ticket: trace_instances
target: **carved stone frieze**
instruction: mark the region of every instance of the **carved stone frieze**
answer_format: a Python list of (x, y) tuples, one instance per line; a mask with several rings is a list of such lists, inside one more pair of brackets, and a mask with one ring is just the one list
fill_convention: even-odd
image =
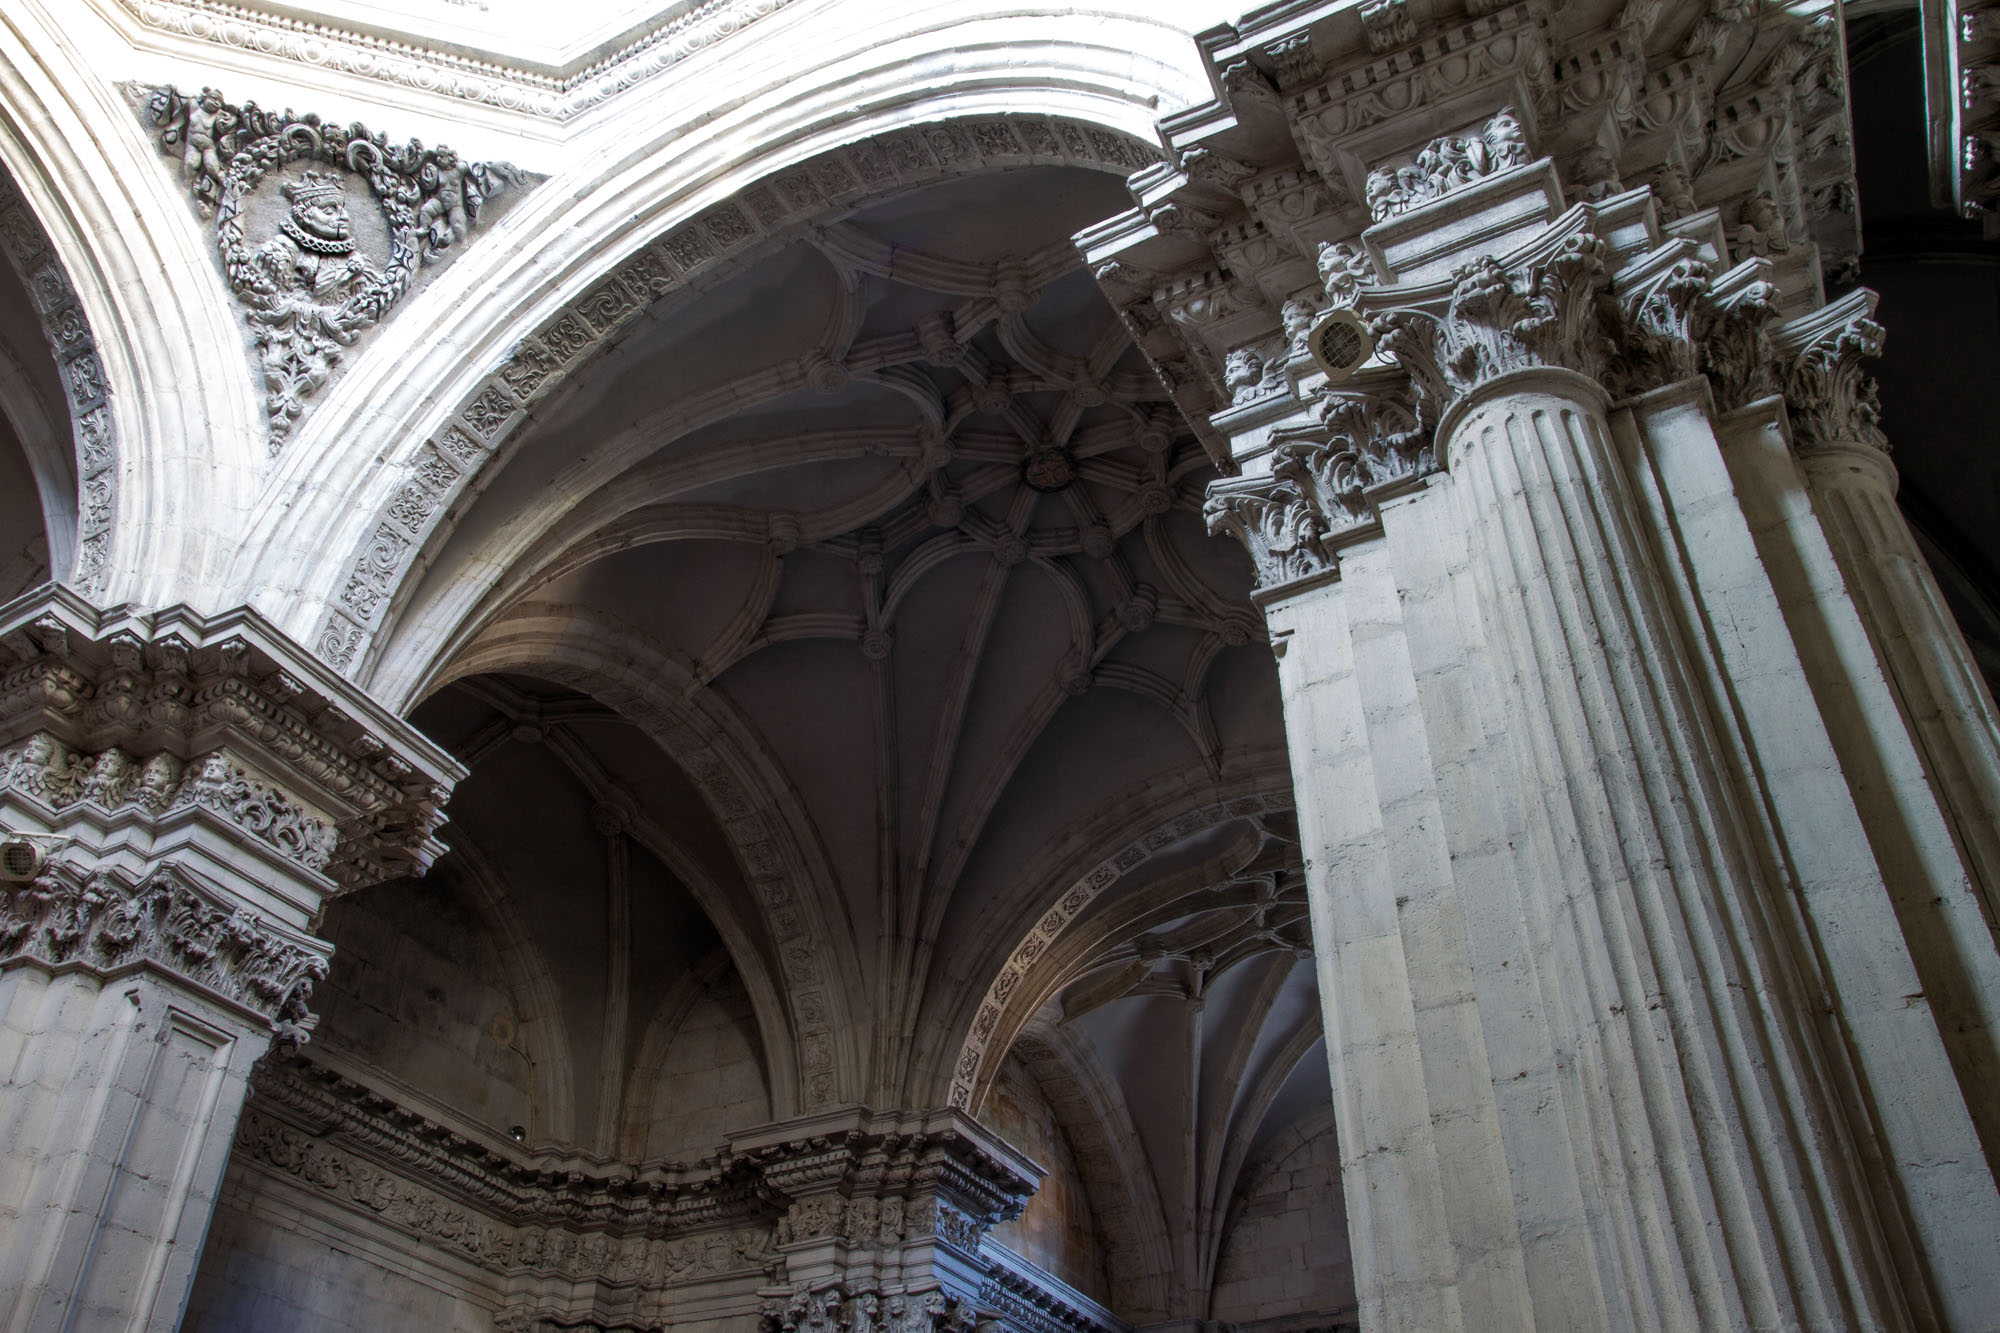
[(109, 814), (129, 805), (156, 817), (193, 805), (214, 811), (311, 871), (326, 872), (333, 858), (340, 837), (330, 821), (278, 787), (250, 773), (226, 752), (214, 751), (185, 764), (167, 752), (156, 753), (143, 762), (116, 746), (95, 755), (73, 751), (45, 731), (0, 754), (0, 788), (31, 794), (58, 813), (83, 802)]
[(1501, 171), (1526, 164), (1533, 158), (1521, 123), (1513, 109), (1503, 108), (1477, 130), (1434, 138), (1419, 151), (1411, 164), (1394, 167), (1379, 167), (1368, 172), (1365, 198), (1371, 219), (1380, 222)]
[(142, 968), (167, 974), (217, 1000), (263, 1019), (283, 1040), (303, 1041), (314, 1021), (306, 1006), (314, 984), (327, 976), (329, 945), (305, 935), (278, 929), (204, 885), (183, 867), (169, 863), (135, 884), (118, 875), (94, 870), (77, 860), (58, 856), (31, 883), (0, 885), (0, 964), (38, 963), (52, 969), (81, 969), (107, 977)]
[[(330, 379), (346, 348), (382, 319), (412, 287), (422, 266), (439, 262), (469, 235), (490, 199), (525, 179), (508, 164), (466, 162), (448, 148), (394, 143), (356, 123), (343, 128), (316, 117), (232, 103), (211, 87), (191, 97), (164, 86), (148, 90), (148, 114), (159, 130), (161, 148), (178, 160), (180, 177), (203, 215), (211, 217), (225, 277), (244, 308), (264, 380), (272, 452), (279, 450), (309, 398)], [(349, 210), (358, 203), (372, 205), (373, 217), (357, 220)]]
[(248, 611), (210, 620), (181, 607), (151, 615), (100, 611), (58, 588), (0, 623), (0, 800), (15, 792), (60, 825), (134, 815), (156, 822), (194, 811), (235, 836), (254, 838), (294, 864), (321, 894), (423, 871), (442, 848), (435, 836), (445, 798), (461, 770), (449, 757), (305, 658)]

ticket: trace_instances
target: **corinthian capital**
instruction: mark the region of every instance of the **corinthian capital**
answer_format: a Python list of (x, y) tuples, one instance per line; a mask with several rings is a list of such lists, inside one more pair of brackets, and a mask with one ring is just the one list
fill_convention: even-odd
[(1872, 319), (1877, 294), (1861, 288), (1841, 300), (1778, 327), (1770, 337), (1782, 366), (1783, 386), (1800, 451), (1858, 445), (1888, 453), (1890, 445), (1880, 426), (1875, 381), (1861, 369), (1861, 357), (1880, 354), (1885, 330)]
[(1563, 367), (1596, 378), (1602, 373), (1606, 341), (1596, 303), (1604, 277), (1604, 243), (1588, 231), (1566, 235), (1547, 257), (1509, 267), (1485, 255), (1455, 270), (1452, 288), (1442, 311), (1402, 308), (1375, 312), (1370, 322), (1379, 349), (1407, 370), (1429, 414), (1435, 417), (1479, 385), (1509, 371), (1538, 367)]
[(1258, 571), (1256, 596), (1261, 600), (1281, 591), (1296, 591), (1338, 575), (1338, 548), (1379, 528), (1378, 500), (1435, 471), (1431, 424), (1405, 383), (1319, 390), (1314, 425), (1281, 428), (1274, 438), (1269, 476), (1222, 481), (1211, 485), (1205, 510), (1211, 533), (1234, 535), (1249, 550)]
[(1203, 511), (1210, 534), (1234, 536), (1248, 551), (1255, 567), (1257, 595), (1306, 587), (1338, 575), (1337, 559), (1324, 545), (1326, 522), (1314, 501), (1291, 479), (1272, 476), (1218, 481), (1210, 486)]

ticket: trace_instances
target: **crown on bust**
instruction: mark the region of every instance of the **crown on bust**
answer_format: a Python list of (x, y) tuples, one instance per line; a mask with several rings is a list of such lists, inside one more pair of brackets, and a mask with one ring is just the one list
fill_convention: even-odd
[(344, 183), (338, 174), (308, 170), (281, 186), (281, 194), (295, 206), (305, 206), (329, 200), (342, 200), (345, 195)]

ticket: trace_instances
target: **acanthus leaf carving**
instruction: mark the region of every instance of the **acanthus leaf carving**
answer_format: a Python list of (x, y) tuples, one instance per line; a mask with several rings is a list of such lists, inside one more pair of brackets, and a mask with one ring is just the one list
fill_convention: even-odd
[(1891, 446), (1880, 425), (1880, 408), (1874, 379), (1861, 369), (1862, 357), (1880, 355), (1885, 330), (1867, 314), (1857, 311), (1818, 330), (1793, 350), (1784, 364), (1784, 388), (1799, 450), (1859, 445), (1888, 454)]
[[(492, 198), (526, 178), (509, 164), (466, 162), (447, 147), (392, 143), (358, 123), (343, 128), (316, 117), (231, 103), (211, 87), (190, 98), (169, 86), (149, 90), (148, 115), (160, 130), (160, 146), (179, 159), (183, 182), (203, 215), (211, 217), (225, 276), (245, 310), (263, 377), (272, 452), (278, 452), (309, 398), (329, 380), (345, 349), (387, 315), (413, 285), (420, 267), (440, 261), (467, 237)], [(388, 234), (388, 252), (380, 263), (364, 253), (348, 208), (349, 177), (363, 180)], [(252, 241), (245, 207), (273, 172), (286, 174), (278, 186), (287, 212), (267, 239)]]
[(1606, 344), (1596, 297), (1604, 275), (1604, 243), (1586, 231), (1564, 237), (1550, 256), (1509, 269), (1488, 255), (1457, 268), (1448, 302), (1442, 314), (1400, 307), (1373, 313), (1369, 323), (1378, 349), (1408, 372), (1432, 420), (1463, 395), (1506, 371), (1538, 367), (1562, 367), (1599, 379), (1604, 368)]
[(284, 933), (200, 885), (186, 870), (170, 863), (127, 890), (112, 876), (87, 870), (59, 858), (31, 883), (0, 887), (0, 958), (10, 961), (35, 960), (49, 966), (79, 965), (103, 975), (141, 964), (155, 967), (264, 1018), (281, 1039), (302, 1042), (314, 1022), (306, 1007), (314, 985), (328, 974), (328, 946), (307, 936)]

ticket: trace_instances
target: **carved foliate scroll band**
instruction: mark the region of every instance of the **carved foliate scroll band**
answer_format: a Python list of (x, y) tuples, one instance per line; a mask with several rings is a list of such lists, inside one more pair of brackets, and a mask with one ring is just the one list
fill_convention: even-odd
[(31, 961), (53, 969), (81, 969), (103, 977), (141, 968), (165, 973), (229, 1005), (264, 1019), (281, 1039), (303, 1042), (316, 1020), (306, 1007), (314, 984), (327, 976), (330, 946), (310, 937), (282, 931), (200, 884), (187, 870), (170, 863), (129, 887), (121, 878), (57, 857), (31, 883), (0, 885), (0, 967)]

